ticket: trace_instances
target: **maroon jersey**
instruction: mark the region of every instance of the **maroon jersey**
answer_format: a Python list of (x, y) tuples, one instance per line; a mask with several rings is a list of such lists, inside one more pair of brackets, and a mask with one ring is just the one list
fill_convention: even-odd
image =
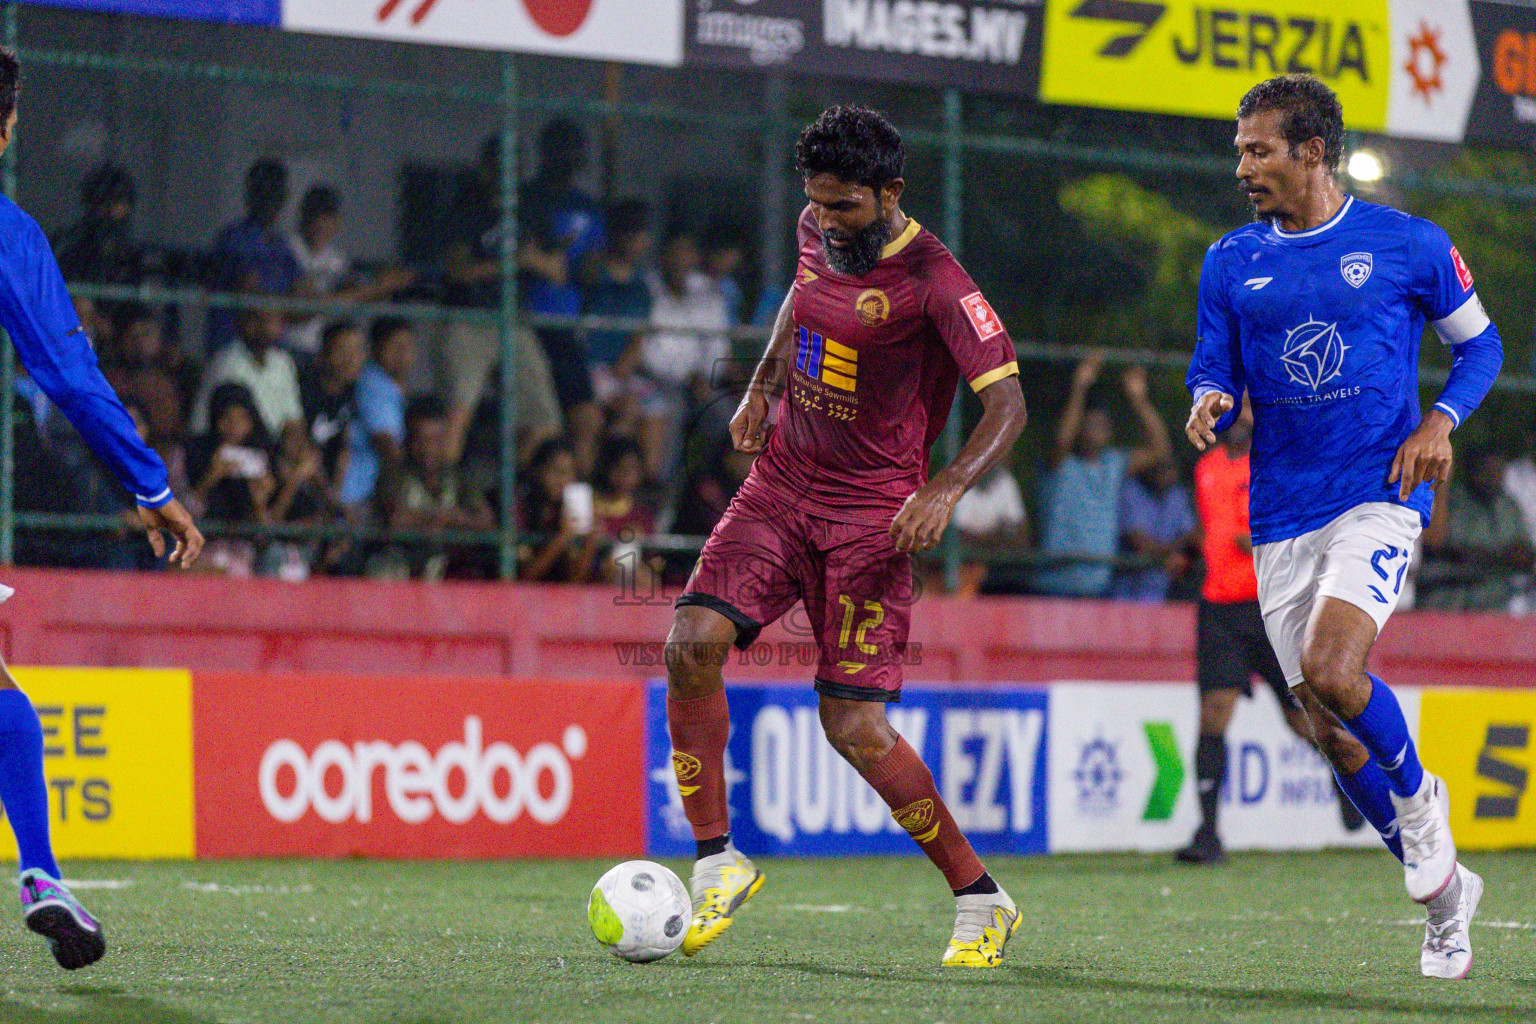
[(959, 377), (963, 376), (976, 391), (1018, 371), (1014, 344), (997, 316), (947, 248), (914, 220), (885, 249), (881, 261), (865, 277), (836, 274), (823, 259), (819, 231), (808, 207), (798, 223), (799, 257), (793, 300), (794, 362), (768, 445), (742, 489), (791, 503), (816, 516), (848, 523), (887, 525), (908, 497), (928, 480), (929, 449), (947, 422)]

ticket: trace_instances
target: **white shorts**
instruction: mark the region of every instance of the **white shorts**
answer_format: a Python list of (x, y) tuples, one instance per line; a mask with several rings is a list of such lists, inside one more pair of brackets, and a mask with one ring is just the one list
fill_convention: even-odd
[(1254, 550), (1259, 602), (1267, 634), (1291, 688), (1303, 683), (1301, 662), (1305, 633), (1314, 605), (1322, 597), (1338, 598), (1364, 610), (1374, 620), (1379, 634), (1399, 602), (1411, 554), (1422, 527), (1419, 513), (1403, 506), (1382, 502), (1355, 506), (1317, 530), (1286, 540), (1258, 545)]

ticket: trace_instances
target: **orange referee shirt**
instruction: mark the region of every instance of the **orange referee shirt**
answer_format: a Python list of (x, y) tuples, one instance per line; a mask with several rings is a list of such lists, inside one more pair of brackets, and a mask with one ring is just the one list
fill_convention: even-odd
[(1194, 472), (1196, 506), (1202, 529), (1202, 549), (1206, 565), (1206, 576), (1201, 595), (1209, 602), (1225, 604), (1257, 600), (1257, 583), (1252, 555), (1238, 545), (1237, 536), (1249, 534), (1249, 493), (1250, 471), (1248, 456), (1232, 457), (1224, 445), (1218, 445), (1197, 461)]

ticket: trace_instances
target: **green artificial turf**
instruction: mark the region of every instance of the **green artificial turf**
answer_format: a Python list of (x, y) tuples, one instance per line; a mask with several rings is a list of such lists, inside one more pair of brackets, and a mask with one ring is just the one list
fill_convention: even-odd
[(761, 862), (769, 882), (725, 937), (698, 956), (638, 966), (617, 961), (592, 941), (584, 918), (587, 892), (606, 865), (594, 862), (415, 863), (284, 861), (180, 863), (73, 862), (68, 876), (95, 882), (80, 895), (108, 924), (108, 960), (76, 974), (63, 973), (15, 916), (0, 933), (0, 1022), (468, 1021), (745, 1024), (749, 1022), (1147, 1022), (1536, 1022), (1536, 853), (1468, 856), (1487, 881), (1471, 979), (1456, 984), (1419, 977), (1420, 911), (1403, 896), (1399, 871), (1383, 852), (1235, 856), (1223, 869), (1184, 868), (1164, 857), (1094, 856), (992, 860), (993, 872), (1024, 908), (1028, 920), (997, 971), (942, 970), (936, 966), (951, 924), (952, 901), (928, 863), (914, 858)]

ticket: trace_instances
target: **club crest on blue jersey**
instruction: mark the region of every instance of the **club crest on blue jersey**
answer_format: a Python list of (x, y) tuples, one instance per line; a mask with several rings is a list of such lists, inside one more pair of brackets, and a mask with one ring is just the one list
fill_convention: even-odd
[(1341, 273), (1345, 281), (1354, 288), (1359, 289), (1371, 275), (1373, 267), (1373, 255), (1368, 252), (1354, 252), (1343, 256), (1340, 263)]
[(1309, 316), (1308, 320), (1287, 332), (1281, 359), (1291, 380), (1316, 392), (1325, 384), (1341, 374), (1345, 354), (1349, 349), (1338, 330), (1337, 323), (1324, 323)]

